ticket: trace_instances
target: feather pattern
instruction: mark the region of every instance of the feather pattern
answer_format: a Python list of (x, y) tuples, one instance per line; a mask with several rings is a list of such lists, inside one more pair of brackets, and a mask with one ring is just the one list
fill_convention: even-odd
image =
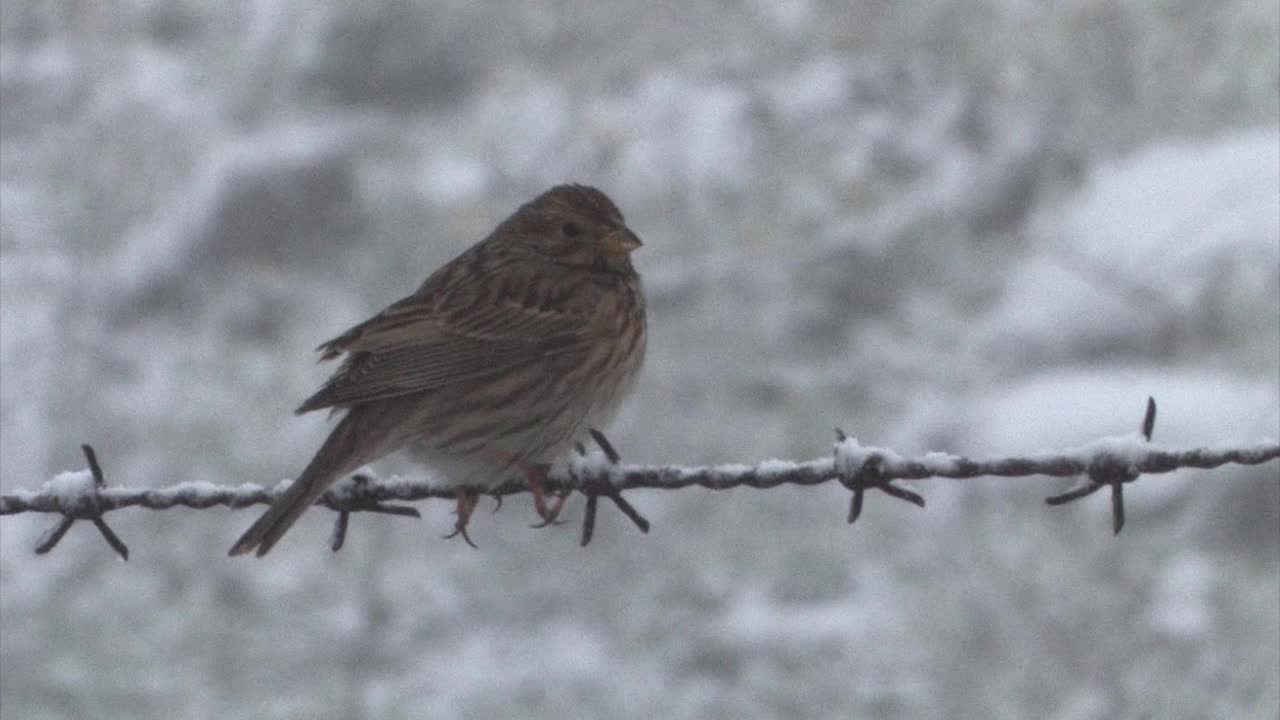
[(644, 357), (647, 330), (643, 293), (629, 253), (641, 244), (610, 199), (596, 189), (579, 185), (557, 186), (522, 206), (484, 239), (432, 274), (416, 291), (317, 348), (322, 360), (343, 359), (333, 376), (297, 408), (298, 414), (325, 408), (349, 413), (297, 482), (306, 486), (291, 490), (235, 544), (233, 555), (253, 549), (264, 553), (331, 482), (355, 467), (402, 448), (443, 472), (454, 485), (499, 483), (508, 469), (552, 461), (589, 429), (606, 424), (634, 383)]

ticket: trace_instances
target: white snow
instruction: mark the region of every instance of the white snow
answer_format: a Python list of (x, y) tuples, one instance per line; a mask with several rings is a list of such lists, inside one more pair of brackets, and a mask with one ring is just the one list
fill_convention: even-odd
[(1186, 556), (1173, 558), (1159, 573), (1156, 586), (1146, 613), (1147, 621), (1156, 631), (1187, 640), (1195, 640), (1203, 637), (1213, 630), (1214, 616), (1212, 597), (1216, 572), (1212, 563), (1197, 554), (1190, 554)]
[[(1137, 463), (1153, 450), (1164, 450), (1156, 444), (1148, 442), (1139, 432), (1129, 434), (1103, 437), (1079, 447), (1057, 453), (1080, 462), (1088, 462), (1093, 459), (1103, 456), (1125, 463), (1131, 471), (1135, 468)], [(1045, 455), (1050, 452), (1045, 450)]]
[(729, 605), (719, 623), (719, 632), (736, 642), (754, 646), (768, 647), (780, 645), (814, 645), (825, 641), (843, 643), (856, 641), (867, 632), (871, 614), (868, 607), (849, 599), (820, 603), (788, 603), (769, 598), (758, 589), (748, 589), (739, 592)]
[(226, 486), (211, 482), (205, 481), (184, 481), (172, 486), (168, 488), (175, 495), (188, 495), (196, 497), (211, 497), (226, 491)]
[(768, 19), (769, 25), (788, 35), (799, 35), (810, 27), (815, 18), (815, 8), (812, 0), (756, 0), (756, 10)]
[(754, 471), (762, 477), (768, 477), (782, 475), (795, 472), (801, 465), (795, 461), (776, 459), (767, 459), (757, 464)]
[(41, 490), (57, 497), (59, 504), (65, 507), (74, 507), (87, 496), (92, 495), (96, 489), (94, 479), (91, 472), (87, 470), (82, 470), (61, 472), (44, 484)]
[(846, 477), (854, 475), (864, 466), (869, 459), (876, 456), (880, 457), (886, 465), (901, 462), (903, 458), (892, 449), (861, 445), (856, 438), (850, 436), (842, 441), (837, 441), (834, 446), (835, 469), (838, 474)]
[(768, 86), (769, 96), (775, 110), (793, 120), (809, 119), (842, 107), (846, 101), (851, 88), (849, 64), (833, 56), (819, 56), (775, 79)]
[(932, 472), (938, 474), (944, 475), (952, 473), (957, 470), (956, 457), (945, 452), (931, 451), (922, 456), (919, 460)]
[(424, 161), (418, 183), (433, 204), (444, 206), (461, 206), (478, 201), (493, 183), (492, 172), (479, 155), (468, 155), (447, 146), (438, 148)]
[(579, 478), (607, 478), (613, 483), (617, 483), (621, 476), (617, 471), (618, 467), (611, 463), (605, 453), (592, 443), (584, 456), (574, 452), (570, 453), (568, 457), (568, 464), (574, 475)]
[(618, 176), (624, 192), (652, 194), (675, 185), (713, 189), (739, 189), (750, 176), (755, 156), (754, 130), (751, 121), (751, 96), (745, 89), (728, 82), (692, 78), (675, 67), (655, 69), (632, 94), (603, 98), (587, 107), (588, 121), (606, 137), (618, 138)]
[(1222, 256), (1237, 274), (1229, 281), (1243, 288), (1261, 291), (1274, 275), (1280, 258), (1280, 159), (1280, 133), (1272, 126), (1227, 135), (1206, 144), (1176, 141), (1156, 144), (1128, 156), (1099, 166), (1085, 187), (1058, 212), (1042, 217), (1036, 231), (1050, 237), (1071, 241), (1075, 248), (1095, 261), (1159, 284), (1160, 292), (1181, 306), (1195, 300), (1215, 277), (1208, 266)]
[(1091, 368), (1050, 370), (1005, 387), (982, 398), (970, 416), (968, 431), (961, 442), (975, 454), (1025, 454), (1079, 445), (1099, 436), (1121, 435), (1139, 430), (1148, 396), (1154, 397), (1158, 406), (1153, 441), (1165, 446), (1185, 448), (1211, 446), (1230, 440), (1250, 442), (1273, 436), (1280, 425), (1277, 380), (1244, 376), (1200, 368), (1151, 368), (1140, 366), (1096, 366)]
[[(1280, 137), (1275, 128), (1261, 128), (1228, 135), (1203, 145), (1184, 142), (1161, 143), (1099, 167), (1084, 188), (1061, 204), (1040, 210), (1030, 230), (1042, 251), (1015, 268), (999, 306), (986, 315), (975, 331), (980, 344), (989, 344), (993, 351), (1045, 352), (1078, 345), (1159, 340), (1155, 333), (1200, 322), (1232, 323), (1244, 330), (1257, 321), (1234, 313), (1204, 317), (1224, 306), (1238, 305), (1238, 313), (1259, 302), (1261, 313), (1274, 306), (1265, 299), (1275, 297), (1280, 265)], [(1275, 325), (1262, 320), (1258, 331)]]

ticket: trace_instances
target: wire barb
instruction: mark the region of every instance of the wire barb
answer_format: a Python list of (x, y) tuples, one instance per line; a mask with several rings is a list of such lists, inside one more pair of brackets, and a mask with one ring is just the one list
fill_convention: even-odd
[[(579, 491), (586, 495), (587, 501), (580, 539), (580, 546), (585, 547), (593, 539), (599, 497), (606, 497), (646, 535), (650, 530), (650, 523), (621, 495), (621, 491), (606, 478), (595, 477), (579, 478), (575, 477), (570, 478), (578, 485)], [(592, 438), (613, 467), (621, 462), (621, 456), (603, 433), (594, 428), (589, 431)], [(586, 451), (582, 443), (576, 443), (575, 450), (580, 457), (586, 455)]]
[(100, 501), (99, 491), (106, 486), (105, 476), (92, 446), (82, 443), (81, 448), (94, 483), (92, 493), (78, 499), (73, 507), (60, 507), (63, 516), (60, 521), (41, 536), (34, 549), (36, 554), (45, 554), (52, 550), (62, 539), (77, 519), (90, 520), (108, 544), (124, 562), (129, 558), (129, 548), (109, 526), (102, 517), (104, 510)]
[(329, 544), (332, 552), (337, 552), (344, 546), (351, 513), (360, 512), (417, 518), (421, 517), (419, 511), (412, 506), (387, 504), (379, 500), (372, 490), (371, 477), (362, 473), (351, 476), (348, 483), (326, 491), (315, 503), (333, 510), (338, 513), (330, 537)]
[(621, 459), (620, 455), (605, 435), (599, 430), (593, 428), (588, 431), (593, 439), (604, 453), (611, 464), (616, 465), (620, 463)]
[(330, 538), (330, 545), (331, 551), (335, 553), (342, 549), (344, 544), (349, 523), (349, 511), (339, 511), (335, 520), (333, 529)]
[[(1122, 485), (1136, 481), (1141, 474), (1132, 463), (1105, 453), (1091, 459), (1086, 468), (1089, 484), (1045, 499), (1049, 506), (1059, 506), (1082, 499), (1105, 487), (1111, 488), (1112, 529), (1114, 535), (1118, 535), (1125, 525), (1126, 518)], [(1157, 406), (1154, 398), (1149, 396), (1140, 429), (1143, 439), (1148, 443), (1152, 438), (1157, 411)]]
[[(879, 490), (892, 497), (908, 502), (921, 508), (926, 507), (923, 495), (894, 484), (885, 474), (886, 461), (883, 455), (873, 452), (851, 473), (843, 472), (838, 474), (839, 482), (852, 492), (847, 519), (848, 524), (854, 524), (861, 515), (864, 504), (865, 491), (869, 489)], [(836, 427), (837, 446), (833, 452), (837, 455), (833, 466), (840, 472), (842, 464), (838, 459), (839, 445), (849, 439), (842, 429)]]
[(54, 548), (70, 528), (75, 521), (76, 518), (69, 516), (64, 516), (59, 522), (44, 533), (38, 541), (35, 550), (35, 554), (43, 554), (47, 553)]

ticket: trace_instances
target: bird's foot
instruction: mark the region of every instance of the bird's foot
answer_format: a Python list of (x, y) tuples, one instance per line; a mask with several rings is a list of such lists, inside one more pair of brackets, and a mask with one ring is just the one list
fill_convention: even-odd
[(521, 468), (524, 472), (533, 497), (535, 510), (542, 522), (532, 525), (533, 528), (540, 528), (564, 523), (557, 519), (567, 500), (568, 492), (555, 495), (555, 502), (549, 505), (547, 501), (548, 494), (545, 483), (550, 467), (546, 464), (529, 465), (525, 464)]
[(474, 490), (460, 487), (457, 491), (457, 506), (455, 512), (456, 517), (453, 531), (442, 538), (449, 539), (460, 536), (472, 549), (478, 549), (477, 545), (471, 540), (467, 532), (467, 527), (471, 517), (479, 501), (479, 494)]

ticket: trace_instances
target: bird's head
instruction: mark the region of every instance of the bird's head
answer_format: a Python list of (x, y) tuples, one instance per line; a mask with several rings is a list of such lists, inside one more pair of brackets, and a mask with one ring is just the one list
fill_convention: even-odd
[(555, 186), (519, 208), (506, 222), (515, 231), (511, 237), (542, 257), (554, 263), (605, 272), (635, 274), (630, 258), (632, 252), (642, 246), (642, 242), (626, 225), (621, 213), (613, 202), (601, 191), (592, 187), (574, 184)]

